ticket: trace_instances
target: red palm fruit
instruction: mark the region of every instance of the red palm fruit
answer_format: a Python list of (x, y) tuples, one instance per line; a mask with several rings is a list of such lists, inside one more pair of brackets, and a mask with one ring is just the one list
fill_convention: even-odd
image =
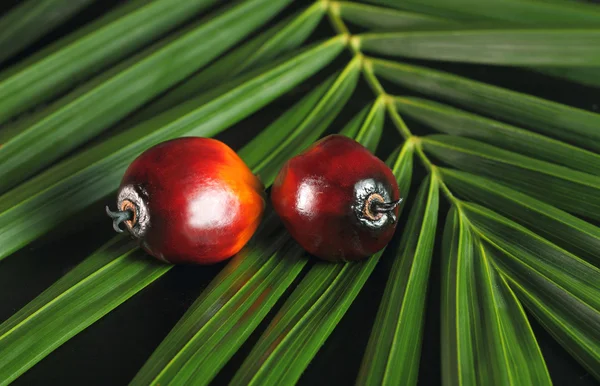
[(273, 185), (271, 196), (274, 208), (295, 240), (306, 250), (316, 256), (329, 261), (345, 261), (362, 259), (382, 249), (391, 239), (395, 229), (400, 199), (398, 186), (395, 177), (387, 165), (354, 140), (340, 135), (330, 135), (315, 143), (304, 152), (288, 161), (280, 171)]
[(120, 224), (124, 222), (129, 232), (148, 253), (159, 259), (173, 263), (185, 263), (208, 264), (224, 260), (238, 252), (248, 241), (257, 229), (265, 206), (263, 185), (234, 151), (222, 142), (210, 138), (187, 137), (161, 143), (147, 150), (134, 160), (125, 173), (118, 192), (117, 212), (112, 212), (107, 208), (107, 212), (114, 220), (113, 227), (121, 233)]

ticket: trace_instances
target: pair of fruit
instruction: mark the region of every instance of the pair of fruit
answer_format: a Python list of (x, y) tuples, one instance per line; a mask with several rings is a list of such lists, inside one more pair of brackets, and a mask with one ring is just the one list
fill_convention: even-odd
[[(205, 138), (187, 137), (164, 142), (144, 152), (127, 169), (118, 192), (118, 211), (112, 213), (107, 206), (107, 213), (112, 217), (114, 229), (121, 233), (120, 223), (124, 223), (131, 234), (148, 253), (159, 259), (173, 263), (187, 263), (208, 264), (225, 260), (239, 251), (248, 241), (257, 229), (265, 207), (264, 186), (232, 149), (217, 140)], [(398, 186), (391, 170), (365, 148), (351, 139), (338, 135), (331, 135), (317, 142), (301, 154), (289, 160), (280, 171), (273, 185), (271, 196), (274, 208), (295, 240), (311, 254), (329, 261), (357, 260), (368, 256), (383, 248), (393, 236), (400, 200)]]

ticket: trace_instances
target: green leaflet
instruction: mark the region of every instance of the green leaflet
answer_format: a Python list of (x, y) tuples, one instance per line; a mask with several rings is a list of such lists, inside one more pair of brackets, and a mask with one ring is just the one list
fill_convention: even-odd
[(474, 204), (465, 204), (460, 206), (483, 240), (492, 245), (494, 262), (510, 286), (546, 329), (596, 378), (600, 378), (600, 290), (598, 284), (600, 270), (576, 256), (560, 248), (519, 225), (489, 210)]
[[(307, 260), (301, 257), (305, 252), (293, 242), (288, 248), (291, 258), (283, 259), (279, 252), (254, 263), (261, 269), (244, 282), (253, 280), (271, 301), (261, 301), (248, 310), (249, 304), (245, 298), (250, 295), (238, 294), (230, 300), (220, 302), (226, 310), (203, 322), (204, 315), (214, 309), (214, 305), (207, 306), (204, 294), (199, 298), (162, 343), (135, 378), (134, 384), (207, 384), (248, 337), (266, 315), (277, 299), (298, 275)], [(327, 127), (352, 93), (358, 79), (359, 70), (355, 62), (351, 62), (338, 76), (333, 76), (300, 101), (242, 149), (239, 154), (267, 186), (271, 185), (276, 173), (289, 158), (316, 139)], [(260, 297), (260, 292), (254, 288), (252, 293)], [(260, 156), (256, 150), (256, 146), (261, 148)], [(243, 267), (236, 267), (237, 272)], [(219, 284), (219, 277), (214, 282)], [(297, 140), (287, 140), (293, 137)]]
[[(367, 115), (363, 117), (363, 112), (357, 115), (352, 121), (348, 123), (340, 133), (341, 134), (353, 138), (372, 152), (375, 153), (382, 135), (382, 129), (385, 119), (385, 104), (382, 98), (378, 98), (373, 104)], [(362, 111), (367, 112), (366, 108)]]
[(330, 7), (344, 20), (372, 30), (406, 30), (445, 27), (455, 24), (447, 20), (416, 13), (397, 11), (392, 9), (344, 1), (342, 2), (331, 2)]
[(576, 30), (572, 29), (520, 30), (508, 29), (506, 30), (470, 30), (370, 33), (354, 37), (352, 42), (364, 52), (421, 59), (503, 65), (596, 66), (600, 64), (600, 52), (596, 47), (600, 46), (600, 29)]
[(175, 88), (166, 92), (166, 94), (143, 108), (132, 117), (127, 120), (126, 124), (138, 123), (172, 107), (184, 102), (205, 90), (215, 86), (222, 82), (248, 70), (264, 64), (284, 53), (290, 52), (300, 46), (314, 30), (325, 12), (321, 3), (315, 3), (310, 7), (296, 15), (291, 16), (253, 39), (230, 52), (200, 72), (186, 79)]
[(404, 0), (400, 2), (396, 0), (368, 0), (369, 2), (425, 14), (468, 22), (478, 21), (485, 19), (537, 26), (567, 26), (580, 27), (584, 26), (597, 27), (600, 20), (600, 12), (597, 7), (573, 2), (564, 2), (560, 4), (526, 0), (501, 0), (487, 1), (483, 7), (480, 0), (454, 0), (450, 1), (442, 0)]
[(158, 278), (168, 270), (169, 266), (150, 260), (124, 237), (116, 237), (96, 252), (0, 326), (0, 385), (7, 385), (25, 371), (62, 344)]
[(442, 370), (444, 385), (508, 384), (552, 385), (541, 353), (522, 307), (511, 290), (494, 268), (488, 251), (473, 233), (468, 221), (461, 211), (462, 203), (458, 210), (454, 206), (448, 215), (444, 232), (442, 270)]
[[(248, 145), (239, 151), (240, 156), (250, 168), (254, 169), (260, 164), (266, 154), (278, 151), (283, 151), (285, 147), (280, 147), (288, 136), (305, 121), (310, 112), (314, 110), (337, 79), (345, 79), (340, 77), (340, 72), (329, 77), (325, 81), (304, 97), (251, 140)], [(262, 175), (261, 180), (266, 186), (271, 185), (273, 178), (266, 175)], [(300, 134), (309, 129), (309, 125), (303, 125), (303, 129)], [(303, 149), (290, 149), (290, 151), (300, 151)]]
[(462, 205), (465, 214), (473, 225), (484, 238), (502, 251), (512, 255), (556, 284), (564, 288), (594, 309), (600, 310), (600, 291), (597, 280), (600, 274), (600, 269), (586, 262), (577, 256), (553, 244), (527, 229), (503, 217), (488, 209), (472, 203), (466, 203)]
[(596, 67), (582, 67), (584, 68), (576, 67), (541, 67), (539, 68), (535, 68), (536, 71), (552, 76), (594, 87), (600, 87), (600, 68)]
[(231, 385), (270, 385), (295, 384), (310, 361), (335, 327), (362, 287), (375, 266), (382, 253), (381, 251), (370, 257), (368, 261), (354, 264), (315, 264), (288, 299), (253, 349), (232, 381)]
[(488, 177), (564, 210), (596, 219), (600, 218), (600, 177), (595, 176), (543, 161), (538, 160), (515, 153), (504, 150), (470, 139), (445, 135), (433, 135), (421, 138), (424, 150), (444, 162), (462, 170)]
[[(261, 161), (255, 165), (257, 173), (265, 184), (270, 185), (280, 170), (276, 165), (281, 165), (290, 158), (318, 139), (338, 114), (351, 96), (358, 81), (361, 67), (359, 59), (354, 59), (341, 73), (329, 87), (325, 94), (313, 108), (309, 111), (305, 118), (297, 122), (297, 126), (291, 130), (281, 130), (282, 125), (288, 126), (290, 123), (281, 118), (270, 127), (270, 131), (263, 132), (252, 141), (255, 145), (247, 148), (248, 152), (243, 155), (255, 159), (262, 155)], [(265, 142), (269, 138), (280, 143), (277, 150), (265, 154), (257, 145)]]
[(192, 17), (201, 10), (213, 4), (216, 0), (156, 0), (151, 2), (143, 1), (134, 1), (119, 8), (92, 24), (52, 45), (31, 59), (0, 75), (0, 124), (9, 118), (35, 105), (56, 95), (89, 76), (123, 58)]
[[(18, 135), (14, 136), (0, 148), (0, 192), (5, 191), (73, 148), (91, 138), (157, 94), (181, 80), (234, 44), (274, 15), (290, 1), (272, 2), (265, 0), (247, 0), (196, 28), (106, 81), (40, 121), (34, 124)], [(217, 34), (225, 25), (228, 29), (228, 34)], [(82, 116), (81, 111), (87, 112)]]
[[(6, 371), (0, 366), (0, 375), (6, 374), (6, 382), (13, 379), (70, 338), (90, 325), (166, 272), (170, 267), (148, 259), (130, 242), (126, 242), (124, 238), (116, 237), (98, 252), (86, 260), (25, 307), (15, 316), (0, 326), (0, 342), (15, 342), (6, 346), (14, 355), (9, 356), (2, 351), (5, 345), (0, 344), (0, 356), (12, 359), (6, 362)], [(211, 336), (216, 333), (214, 329), (227, 323), (230, 310), (238, 308), (238, 324), (229, 325), (231, 330), (238, 325), (237, 336), (230, 345), (222, 345), (220, 340), (210, 341), (217, 355), (210, 358), (194, 356), (188, 357), (180, 364), (185, 366), (187, 359), (200, 360), (214, 375), (241, 344), (299, 272), (306, 261), (299, 258), (302, 250), (292, 245), (282, 251), (276, 252), (288, 239), (284, 232), (270, 238), (277, 223), (272, 213), (270, 218), (263, 221), (262, 227), (244, 252), (235, 257), (222, 274), (218, 276), (191, 309), (190, 314), (193, 321), (207, 309), (214, 311), (215, 307), (224, 307), (228, 311), (219, 313), (222, 319), (214, 319), (197, 342), (201, 346), (206, 343), (204, 337)], [(257, 91), (256, 86), (263, 88), (271, 81), (278, 80), (277, 76), (288, 75), (285, 81), (274, 82), (271, 86), (279, 94), (285, 91), (288, 82), (299, 82), (289, 72), (301, 71), (303, 62), (311, 66), (319, 66), (319, 61), (331, 59), (341, 50), (341, 46), (327, 58), (325, 47), (335, 45), (333, 40), (297, 57), (286, 65), (280, 65), (233, 88), (207, 105), (226, 106), (229, 110), (238, 98), (250, 99), (253, 103), (275, 91)], [(62, 327), (52, 323), (58, 316), (53, 310), (68, 308), (70, 300), (64, 294), (72, 294), (75, 298), (101, 296), (103, 302), (79, 309)], [(161, 373), (162, 367), (156, 372), (157, 363), (169, 357), (161, 350), (158, 359), (152, 360), (139, 375), (139, 379), (153, 378)], [(236, 295), (237, 290), (243, 287), (252, 296), (259, 300), (251, 310), (245, 309), (252, 303), (244, 303), (244, 298)], [(31, 337), (39, 332), (39, 326), (47, 326), (48, 330), (45, 340), (34, 346), (36, 340)], [(260, 144), (266, 149), (279, 152), (281, 144), (275, 141)], [(182, 372), (180, 376), (195, 377), (194, 372), (201, 364), (194, 361), (188, 373)], [(249, 280), (248, 274), (253, 266), (256, 276), (252, 284), (244, 287)], [(304, 100), (293, 108), (309, 113)], [(117, 186), (118, 180), (113, 183), (104, 182), (109, 193)], [(188, 338), (176, 347), (175, 354), (188, 343)], [(172, 352), (171, 342), (158, 349)], [(312, 94), (323, 95), (326, 88), (322, 87)], [(243, 316), (248, 316), (251, 311), (256, 318), (239, 320)], [(209, 119), (210, 115), (199, 113), (203, 120)], [(294, 130), (293, 122), (288, 122), (288, 130)], [(309, 95), (304, 99), (312, 102), (313, 96)], [(214, 109), (213, 113), (219, 113), (220, 109)], [(132, 260), (131, 254), (139, 256)], [(183, 327), (188, 322), (182, 319)], [(282, 253), (286, 254), (286, 258), (282, 260)], [(247, 151), (242, 148), (240, 155)], [(195, 351), (187, 351), (190, 356)], [(0, 377), (0, 385), (5, 380)], [(49, 312), (40, 312), (48, 308)], [(169, 376), (168, 372), (160, 376)]]
[(412, 97), (397, 97), (395, 101), (397, 110), (403, 114), (426, 124), (433, 129), (449, 134), (474, 138), (522, 154), (596, 175), (600, 175), (600, 155), (532, 132), (497, 121), (473, 114), (442, 104), (424, 99)]
[(328, 64), (344, 47), (343, 37), (337, 37), (305, 51), (291, 59), (264, 70), (258, 71), (225, 88), (215, 89), (215, 95), (200, 97), (133, 128), (123, 132), (92, 148), (66, 160), (24, 184), (0, 197), (0, 260), (61, 223), (84, 208), (115, 190), (123, 173), (130, 162), (145, 149), (165, 140), (185, 135), (211, 136), (249, 115), (292, 88)]
[(571, 143), (579, 145), (584, 148), (600, 151), (600, 133), (597, 129), (600, 125), (600, 114), (596, 114), (539, 98), (474, 81), (461, 77), (423, 67), (396, 63), (377, 59), (370, 59), (366, 62), (373, 67), (375, 74), (409, 89), (451, 102), (505, 121), (512, 122), (522, 126), (535, 129), (550, 136), (564, 139)]
[(13, 9), (0, 19), (0, 31), (2, 31), (2, 35), (0, 35), (0, 64), (4, 61), (25, 48), (87, 6), (92, 3), (92, 0), (30, 0), (24, 2)]
[(199, 385), (207, 385), (220, 369), (242, 344), (300, 272), (306, 263), (303, 250), (289, 239), (287, 232), (282, 230), (274, 241), (260, 238), (256, 247), (247, 255), (243, 254), (236, 256), (199, 297), (149, 359), (131, 383), (133, 385), (157, 385), (161, 384), (180, 385), (190, 384)]
[(422, 328), (424, 320), (426, 295), (438, 216), (439, 195), (438, 180), (432, 176), (422, 183), (416, 201), (412, 207), (407, 226), (402, 231), (402, 240), (395, 254), (395, 258), (365, 354), (357, 382), (358, 385), (415, 385), (417, 381), (421, 349)]
[[(238, 371), (230, 384), (234, 385), (270, 385), (293, 384), (297, 381), (306, 367), (330, 334), (355, 298), (377, 263), (383, 251), (380, 251), (366, 261), (342, 264), (334, 264), (319, 262), (315, 264), (290, 296), (274, 318)], [(408, 192), (412, 170), (412, 160), (413, 146), (412, 142), (407, 142), (395, 158), (390, 159), (402, 192)], [(371, 126), (371, 122), (367, 120), (364, 126)]]
[(490, 179), (451, 169), (438, 168), (444, 181), (453, 192), (469, 200), (490, 208), (509, 217), (515, 221), (525, 226), (551, 241), (572, 251), (595, 266), (600, 267), (600, 257), (597, 252), (600, 248), (600, 228), (593, 225), (550, 205), (505, 186), (497, 183)]
[(48, 103), (42, 108), (38, 109), (34, 112), (29, 113), (5, 126), (0, 132), (0, 143), (8, 143), (14, 138), (25, 132), (30, 128), (43, 121), (52, 118), (54, 114), (64, 109), (81, 97), (92, 91), (125, 70), (139, 62), (146, 59), (157, 51), (163, 48), (185, 34), (193, 29), (197, 25), (193, 25), (182, 29), (151, 45), (143, 50), (111, 67), (105, 71), (85, 82), (63, 96), (53, 101)]

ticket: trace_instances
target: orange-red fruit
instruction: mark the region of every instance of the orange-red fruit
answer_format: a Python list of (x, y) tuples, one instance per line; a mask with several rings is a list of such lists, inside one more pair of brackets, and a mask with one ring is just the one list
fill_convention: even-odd
[(273, 185), (271, 196), (274, 208), (295, 240), (306, 250), (316, 256), (329, 261), (345, 261), (362, 259), (382, 249), (391, 239), (395, 230), (400, 198), (397, 182), (391, 170), (383, 162), (354, 140), (340, 135), (331, 135), (317, 142), (301, 154), (289, 160), (280, 171)]
[(265, 206), (263, 185), (234, 151), (222, 142), (210, 138), (186, 137), (165, 142), (150, 148), (133, 161), (127, 170), (120, 185), (117, 204), (120, 212), (112, 213), (117, 231), (123, 216), (128, 216), (124, 221), (130, 233), (148, 253), (159, 259), (174, 263), (210, 264), (229, 258), (240, 250), (248, 241), (257, 229)]

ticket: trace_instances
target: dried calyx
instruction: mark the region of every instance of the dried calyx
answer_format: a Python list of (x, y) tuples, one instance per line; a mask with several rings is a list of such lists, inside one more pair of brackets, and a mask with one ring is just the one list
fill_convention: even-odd
[(402, 201), (402, 198), (396, 201), (386, 202), (380, 194), (376, 193), (371, 193), (365, 201), (363, 212), (362, 212), (364, 216), (370, 220), (374, 221), (378, 221), (386, 214), (388, 215), (392, 222), (396, 222), (396, 217), (393, 211)]

